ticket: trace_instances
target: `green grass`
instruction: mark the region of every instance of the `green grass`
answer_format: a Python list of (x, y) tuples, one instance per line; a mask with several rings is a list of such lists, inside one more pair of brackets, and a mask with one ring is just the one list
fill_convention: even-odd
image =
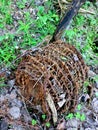
[(2, 88), (6, 86), (5, 82), (4, 84), (5, 79), (6, 78), (0, 78), (0, 91), (1, 89)]
[(8, 25), (12, 24), (13, 20), (12, 20), (10, 7), (11, 3), (11, 0), (0, 0), (0, 28), (5, 28), (6, 24), (10, 24)]
[(34, 2), (34, 0), (32, 0), (31, 7), (37, 11), (37, 19), (33, 18), (32, 15), (29, 10), (23, 12), (22, 10), (25, 8), (25, 4), (28, 3), (28, 0), (17, 1), (16, 4), (20, 12), (21, 11), (23, 14), (24, 18), (17, 21), (18, 26), (19, 27), (15, 28), (15, 32), (11, 32), (6, 28), (10, 26), (10, 27), (14, 28), (13, 21), (14, 23), (14, 20), (12, 16), (13, 9), (11, 8), (10, 8), (13, 3), (13, 1), (11, 0), (0, 0), (0, 29), (4, 31), (5, 32), (1, 35), (0, 36), (0, 47), (1, 45), (0, 52), (0, 66), (10, 66), (12, 61), (16, 59), (17, 55), (21, 52), (18, 50), (23, 50), (31, 48), (31, 47), (36, 45), (40, 42), (48, 35), (53, 35), (53, 33), (55, 29), (58, 22), (59, 18), (57, 14), (52, 5), (52, 4), (51, 0), (46, 1), (44, 5), (45, 6), (36, 6)]
[[(94, 65), (98, 66), (98, 61), (97, 56), (98, 58), (98, 52), (94, 53), (94, 50), (97, 50), (98, 48), (95, 46), (94, 41), (98, 36), (98, 32), (97, 34), (98, 28), (97, 29), (98, 19), (97, 14), (98, 8), (95, 13), (95, 15), (93, 14), (82, 14), (78, 13), (78, 14), (74, 19), (72, 22), (72, 24), (70, 28), (70, 29), (65, 31), (65, 36), (67, 40), (67, 42), (68, 42), (76, 46), (77, 49), (81, 52), (83, 57), (85, 61), (88, 65)], [(89, 9), (89, 7), (93, 7), (92, 3), (88, 2), (86, 2), (84, 6), (83, 5), (84, 9)]]
[[(14, 28), (14, 20), (12, 16), (13, 9), (11, 8), (13, 4), (13, 0), (0, 0), (0, 29), (5, 33), (1, 33), (0, 38), (0, 47), (1, 45), (0, 52), (0, 66), (10, 66), (12, 61), (16, 59), (17, 55), (21, 53), (20, 50), (23, 50), (31, 48), (31, 47), (36, 45), (42, 41), (47, 35), (53, 35), (53, 31), (54, 32), (59, 21), (59, 17), (57, 14), (55, 8), (54, 10), (53, 4), (51, 0), (46, 1), (44, 5), (42, 6), (37, 6), (35, 5), (34, 0), (30, 3), (30, 7), (34, 9), (36, 9), (37, 15), (37, 19), (36, 19), (31, 15), (29, 10), (23, 11), (25, 8), (26, 3), (28, 3), (28, 0), (17, 1), (16, 4), (19, 11), (23, 13), (23, 19), (18, 20), (17, 23), (18, 25), (16, 29), (15, 27), (15, 32), (11, 32), (8, 28), (9, 27)], [(71, 28), (65, 32), (66, 41), (76, 46), (76, 47), (82, 54), (85, 61), (88, 65), (98, 65), (98, 60), (95, 58), (98, 57), (98, 53), (95, 53), (92, 51), (98, 49), (94, 44), (94, 40), (98, 37), (97, 31), (97, 27), (98, 19), (96, 15), (97, 13), (94, 15), (91, 14), (85, 15), (79, 13), (74, 19), (72, 23)], [(86, 10), (90, 7), (94, 8), (93, 7), (92, 3), (88, 2), (85, 2), (87, 3), (83, 6)]]

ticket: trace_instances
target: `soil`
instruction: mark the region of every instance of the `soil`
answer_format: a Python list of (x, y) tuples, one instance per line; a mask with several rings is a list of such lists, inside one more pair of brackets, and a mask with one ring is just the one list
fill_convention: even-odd
[[(33, 110), (33, 109), (28, 108), (25, 103), (24, 98), (21, 93), (18, 86), (16, 86), (15, 82), (14, 71), (9, 69), (9, 71), (7, 68), (5, 72), (4, 70), (6, 69), (2, 67), (2, 69), (0, 70), (0, 77), (2, 77), (6, 79), (3, 81), (4, 87), (0, 88), (0, 130), (98, 130), (98, 83), (97, 81), (92, 83), (90, 87), (87, 87), (90, 89), (91, 87), (91, 90), (90, 95), (86, 93), (80, 93), (79, 96), (78, 103), (82, 102), (82, 107), (80, 110), (77, 108), (76, 107), (75, 113), (79, 112), (80, 113), (85, 115), (86, 119), (82, 121), (78, 118), (74, 117), (71, 119), (65, 119), (65, 115), (60, 116), (56, 124), (54, 125), (52, 121), (50, 119), (50, 127), (49, 127), (45, 125), (47, 121), (47, 120), (44, 121), (41, 117), (41, 113), (39, 112), (34, 113)], [(30, 2), (28, 2), (23, 10), (19, 9), (16, 4), (16, 0), (14, 0), (11, 8), (13, 8), (12, 14), (14, 22), (14, 23), (13, 27), (8, 26), (6, 27), (6, 31), (2, 29), (1, 31), (0, 29), (0, 35), (3, 35), (7, 33), (5, 32), (15, 33), (16, 28), (18, 27), (18, 23), (17, 20), (22, 19), (23, 19), (23, 13), (28, 10), (31, 11), (32, 17), (35, 17), (36, 19), (36, 9), (30, 7)], [(98, 67), (94, 66), (90, 66), (89, 77), (92, 80), (94, 76), (96, 76), (98, 73)], [(45, 0), (39, 0), (34, 3), (38, 6), (41, 5), (43, 5), (44, 1)], [(32, 119), (34, 119), (38, 122), (37, 123), (36, 125), (32, 125)], [(3, 73), (1, 73), (2, 72), (3, 70)]]

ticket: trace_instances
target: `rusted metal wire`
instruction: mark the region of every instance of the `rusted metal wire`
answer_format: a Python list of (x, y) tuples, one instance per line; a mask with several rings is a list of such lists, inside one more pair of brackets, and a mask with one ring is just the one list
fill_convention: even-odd
[(62, 113), (68, 111), (72, 111), (74, 110), (77, 103), (77, 100), (79, 92), (87, 76), (87, 68), (80, 53), (79, 53), (75, 47), (69, 44), (65, 44), (64, 42), (60, 41), (56, 41), (46, 46), (41, 48), (41, 50), (36, 52), (32, 54), (31, 53), (24, 56), (16, 71), (16, 81), (20, 88), (22, 95), (28, 100), (32, 99), (32, 103), (35, 107), (36, 106), (40, 105), (43, 112), (48, 114), (50, 110), (48, 104), (46, 100), (46, 93), (50, 94), (54, 103), (57, 112)]

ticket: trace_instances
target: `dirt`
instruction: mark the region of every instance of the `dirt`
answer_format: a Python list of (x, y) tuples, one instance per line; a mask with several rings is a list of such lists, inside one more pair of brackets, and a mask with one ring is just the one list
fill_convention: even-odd
[[(16, 86), (14, 74), (14, 72), (9, 70), (7, 70), (1, 74), (0, 73), (0, 77), (6, 78), (4, 79), (6, 80), (2, 81), (4, 87), (0, 88), (0, 130), (49, 130), (56, 130), (54, 129), (61, 130), (98, 130), (98, 82), (93, 82), (95, 83), (91, 84), (91, 93), (90, 95), (86, 93), (81, 93), (79, 94), (78, 103), (82, 102), (82, 107), (79, 111), (76, 106), (75, 113), (77, 112), (85, 114), (86, 119), (82, 121), (78, 118), (74, 117), (71, 119), (65, 119), (65, 117), (66, 113), (60, 116), (56, 124), (54, 126), (53, 121), (50, 120), (51, 125), (48, 127), (45, 125), (47, 121), (48, 120), (43, 121), (41, 117), (41, 115), (42, 113), (38, 111), (40, 109), (40, 107), (34, 114), (33, 109), (28, 110), (30, 109), (26, 106), (24, 97), (23, 96), (20, 91), (19, 86)], [(2, 35), (6, 33), (6, 32), (15, 33), (16, 28), (18, 27), (18, 23), (17, 20), (22, 19), (23, 19), (23, 15), (24, 11), (28, 10), (32, 12), (30, 13), (33, 14), (33, 17), (36, 18), (36, 9), (30, 7), (30, 5), (28, 2), (24, 10), (18, 9), (16, 5), (16, 1), (14, 0), (12, 6), (13, 10), (12, 14), (14, 21), (14, 28), (9, 26), (5, 27), (8, 29), (6, 31), (4, 30), (0, 30), (0, 34)], [(91, 66), (90, 69), (89, 78), (92, 79), (94, 78), (92, 77), (98, 74), (98, 67), (95, 67)], [(38, 0), (35, 4), (38, 6), (43, 4), (44, 0)], [(35, 119), (37, 122), (36, 126), (32, 125), (32, 119)], [(4, 69), (3, 67), (0, 71), (1, 73)]]

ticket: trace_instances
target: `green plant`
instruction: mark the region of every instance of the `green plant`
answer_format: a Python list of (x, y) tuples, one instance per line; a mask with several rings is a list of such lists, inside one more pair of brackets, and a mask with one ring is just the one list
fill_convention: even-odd
[(74, 116), (77, 118), (75, 119), (80, 119), (81, 118), (81, 114), (78, 112), (76, 112)]
[(79, 105), (78, 103), (77, 108), (79, 111), (82, 109), (82, 105), (80, 104)]
[[(76, 48), (81, 52), (84, 59), (87, 64), (90, 65), (98, 66), (98, 61), (97, 59), (98, 55), (97, 51), (95, 54), (93, 50), (97, 50), (98, 47), (96, 45), (95, 47), (94, 41), (96, 38), (97, 36), (98, 38), (97, 28), (96, 26), (98, 22), (98, 18), (96, 14), (98, 10), (95, 9), (95, 14), (88, 14), (87, 12), (87, 15), (78, 13), (78, 15), (73, 19), (72, 24), (70, 28), (70, 29), (65, 31), (65, 35), (66, 41), (74, 45), (75, 45)], [(84, 9), (89, 10), (90, 10), (89, 7), (95, 8), (93, 4), (89, 2), (86, 2), (83, 7)]]
[(3, 28), (4, 26), (4, 25), (8, 24), (12, 24), (13, 20), (12, 19), (10, 7), (11, 5), (11, 0), (6, 1), (8, 0), (3, 0), (1, 1), (0, 2), (0, 6), (1, 4), (0, 9), (0, 18), (1, 16), (0, 23), (0, 27)]
[(70, 113), (64, 118), (68, 120), (69, 119), (70, 119), (74, 118), (74, 114), (72, 113)]
[(90, 85), (90, 81), (88, 80), (87, 79), (84, 83), (83, 88), (83, 93), (86, 93), (87, 95), (88, 91), (88, 86)]
[(69, 113), (69, 114), (65, 116), (66, 121), (67, 120), (75, 118), (80, 120), (81, 121), (85, 121), (86, 117), (85, 114), (81, 112), (82, 106), (82, 104), (78, 104), (77, 107), (77, 112), (73, 113)]
[[(47, 10), (47, 8), (50, 8), (52, 4), (50, 0), (48, 1), (46, 1), (44, 6), (42, 6), (36, 7), (35, 5), (33, 6), (37, 8), (37, 19), (33, 19), (30, 14), (29, 12), (25, 12), (24, 15), (24, 20), (19, 21), (19, 26), (17, 32), (18, 33), (22, 36), (22, 42), (21, 46), (24, 48), (30, 47), (31, 45), (35, 45), (40, 42), (48, 35), (52, 35), (56, 27), (54, 26), (56, 26), (59, 19), (58, 16), (55, 11), (51, 9), (52, 10)], [(32, 7), (34, 3), (32, 1)], [(24, 3), (26, 2), (25, 0)]]
[(4, 63), (8, 65), (10, 64), (10, 62), (16, 58), (15, 53), (15, 45), (13, 45), (13, 42), (12, 44), (14, 36), (12, 35), (7, 34), (5, 35), (0, 37), (1, 44), (0, 53), (0, 63), (4, 64), (2, 63)]
[(50, 122), (47, 122), (45, 125), (49, 128), (51, 126)]
[(85, 121), (86, 117), (84, 113), (81, 114), (80, 112), (76, 112), (74, 116), (77, 118), (75, 119), (80, 119), (80, 121)]
[(66, 121), (67, 120), (75, 118), (80, 120), (81, 121), (85, 121), (86, 117), (84, 113), (77, 112), (75, 113), (70, 113), (66, 116), (65, 117)]
[(7, 86), (6, 85), (4, 82), (5, 80), (5, 78), (0, 78), (0, 88)]
[(81, 121), (85, 121), (86, 119), (86, 117), (84, 113), (82, 113), (80, 119)]
[(38, 16), (37, 20), (35, 20), (35, 21), (36, 35), (37, 33), (40, 34), (40, 38), (39, 36), (38, 41), (42, 40), (45, 36), (50, 35), (52, 35), (56, 27), (56, 26), (59, 19), (57, 14), (56, 16), (56, 12), (54, 10), (50, 11), (52, 10), (48, 10), (46, 11), (44, 7), (45, 6), (39, 6), (38, 9), (37, 17)]
[(98, 82), (98, 75), (97, 75), (93, 77), (93, 80), (96, 82)]
[(26, 0), (20, 0), (22, 1), (17, 1), (16, 3), (18, 7), (18, 8), (23, 9), (25, 6), (26, 2), (29, 2)]
[(34, 119), (32, 119), (32, 125), (36, 125), (37, 123), (38, 122)]
[[(34, 0), (30, 3), (31, 2), (27, 3), (30, 4), (31, 8), (34, 8), (37, 12), (37, 19), (33, 18), (29, 11), (29, 10), (23, 12), (22, 10), (25, 8), (27, 2), (28, 2), (27, 0), (17, 1), (16, 3), (18, 8), (23, 15), (24, 16), (22, 20), (18, 20), (17, 23), (17, 28), (14, 28), (13, 23), (14, 20), (12, 16), (13, 10), (14, 9), (10, 8), (13, 3), (13, 1), (11, 0), (4, 0), (0, 1), (0, 27), (5, 33), (4, 32), (1, 36), (0, 34), (0, 47), (1, 45), (0, 52), (0, 66), (6, 66), (6, 67), (11, 65), (11, 61), (12, 63), (20, 53), (20, 50), (23, 50), (31, 48), (31, 47), (36, 45), (40, 42), (48, 35), (52, 35), (56, 27), (59, 18), (57, 14), (52, 5), (52, 4), (51, 0), (45, 2), (43, 6), (36, 6), (34, 2)], [(13, 34), (6, 28), (9, 27), (16, 29), (15, 30), (15, 32)], [(18, 48), (20, 49), (17, 49)]]
[(46, 115), (44, 113), (42, 116), (43, 121), (44, 120), (46, 119)]
[(86, 87), (90, 85), (90, 83), (87, 79), (84, 83), (84, 87)]

